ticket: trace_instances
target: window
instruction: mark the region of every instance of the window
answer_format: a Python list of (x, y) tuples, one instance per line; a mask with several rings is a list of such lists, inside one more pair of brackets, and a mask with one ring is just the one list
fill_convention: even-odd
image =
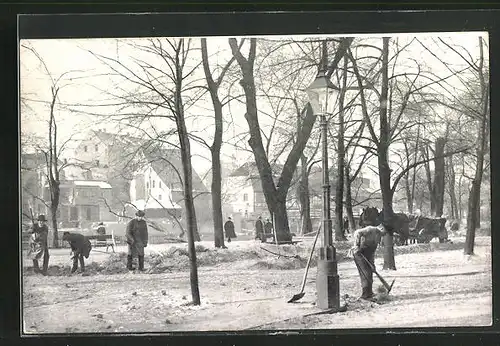
[(90, 217), (92, 216), (91, 209), (92, 208), (88, 207), (86, 209), (86, 220), (90, 220), (89, 221), (93, 218)]
[(95, 151), (98, 152), (98, 145), (95, 145)]
[(87, 152), (88, 150), (88, 148), (85, 144), (84, 148), (84, 152)]
[(152, 187), (155, 188), (155, 180), (153, 180), (152, 183)]
[(70, 221), (76, 221), (78, 218), (78, 211), (77, 207), (71, 207), (70, 210)]
[(160, 180), (159, 182), (159, 188), (161, 188), (162, 187), (161, 182)]
[(243, 196), (243, 201), (248, 201), (248, 195), (246, 192)]
[(146, 182), (146, 189), (149, 190), (149, 182)]
[(162, 195), (160, 194), (158, 199), (161, 201), (162, 199)]

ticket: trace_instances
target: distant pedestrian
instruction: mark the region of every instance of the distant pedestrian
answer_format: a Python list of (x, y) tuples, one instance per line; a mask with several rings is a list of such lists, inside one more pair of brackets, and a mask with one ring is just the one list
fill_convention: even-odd
[(235, 238), (237, 237), (235, 233), (235, 227), (231, 217), (228, 217), (228, 219), (225, 223), (224, 226), (225, 236), (227, 237), (227, 241), (230, 242), (231, 242), (231, 238)]
[(132, 219), (127, 225), (126, 230), (126, 241), (128, 245), (127, 268), (129, 270), (135, 270), (132, 264), (134, 257), (138, 257), (139, 270), (144, 272), (144, 248), (147, 247), (148, 239), (148, 230), (146, 221), (144, 220), (145, 212), (139, 209), (136, 213), (136, 218)]
[(92, 248), (90, 241), (86, 237), (81, 234), (76, 233), (64, 232), (63, 235), (63, 241), (67, 241), (71, 248), (72, 253), (73, 265), (71, 271), (73, 274), (78, 268), (78, 261), (80, 264), (80, 268), (81, 272), (85, 271), (84, 257), (88, 259), (90, 252)]
[(344, 240), (348, 239), (346, 237), (346, 233), (350, 233), (349, 230), (349, 221), (347, 217), (348, 216), (344, 216), (343, 225), (343, 236)]
[(255, 223), (255, 239), (259, 239), (263, 242), (265, 242), (264, 226), (263, 223), (262, 218), (260, 215)]
[(268, 217), (266, 220), (266, 222), (264, 228), (266, 237), (268, 234), (272, 234), (273, 232), (273, 225), (269, 219)]
[[(37, 273), (47, 274), (49, 259), (50, 255), (48, 249), (48, 231), (47, 220), (43, 214), (40, 214), (37, 219), (37, 223), (33, 224), (31, 229), (30, 246), (29, 254), (33, 261), (34, 272)], [(40, 270), (38, 260), (43, 257), (43, 268), (44, 269)]]
[(106, 235), (106, 229), (103, 222), (100, 222), (98, 225), (97, 230), (97, 234), (100, 235)]

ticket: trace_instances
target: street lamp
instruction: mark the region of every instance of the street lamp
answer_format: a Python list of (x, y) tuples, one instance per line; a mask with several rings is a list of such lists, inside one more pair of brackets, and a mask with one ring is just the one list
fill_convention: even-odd
[(328, 102), (331, 96), (339, 90), (325, 74), (326, 70), (326, 56), (324, 56), (322, 64), (315, 79), (306, 91), (311, 105), (315, 114), (320, 115), (322, 134), (322, 160), (323, 182), (323, 205), (322, 216), (324, 239), (323, 247), (319, 249), (319, 258), (317, 268), (317, 278), (316, 282), (317, 294), (317, 306), (322, 309), (340, 309), (339, 280), (336, 257), (336, 250), (333, 245), (331, 212), (330, 207), (330, 188), (328, 166), (327, 127), (327, 120)]

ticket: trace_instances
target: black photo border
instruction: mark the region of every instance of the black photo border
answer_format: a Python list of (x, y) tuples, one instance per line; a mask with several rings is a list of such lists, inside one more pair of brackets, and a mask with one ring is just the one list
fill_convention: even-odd
[[(8, 28), (3, 31), (4, 49), (1, 56), (2, 68), (5, 72), (4, 115), (4, 143), (9, 149), (4, 151), (5, 157), (1, 172), (4, 184), (3, 205), (6, 209), (6, 223), (4, 230), (2, 261), (5, 267), (3, 281), (8, 293), (2, 295), (1, 319), (2, 325), (0, 343), (13, 344), (88, 345), (121, 344), (129, 342), (133, 344), (182, 344), (186, 343), (215, 344), (267, 343), (299, 344), (334, 343), (387, 342), (391, 344), (434, 344), (446, 342), (453, 344), (498, 343), (499, 309), (499, 285), (495, 283), (498, 268), (499, 252), (492, 251), (493, 291), (493, 327), (479, 328), (444, 328), (331, 330), (274, 331), (180, 333), (161, 335), (150, 333), (126, 335), (112, 334), (101, 335), (97, 334), (45, 335), (37, 337), (21, 336), (19, 303), (21, 298), (19, 287), (19, 276), (18, 251), (19, 239), (17, 231), (18, 197), (17, 185), (19, 172), (18, 155), (18, 80), (17, 76), (18, 40), (17, 33), (23, 38), (119, 37), (180, 36), (211, 36), (285, 34), (399, 33), (420, 32), (488, 31), (490, 43), (491, 101), (492, 215), (499, 204), (496, 181), (499, 161), (495, 160), (495, 149), (500, 147), (499, 139), (494, 135), (500, 121), (494, 115), (500, 101), (500, 89), (495, 89), (499, 79), (500, 35), (500, 11), (488, 9), (478, 10), (401, 10), (375, 11), (385, 6), (381, 5), (369, 12), (360, 12), (351, 10), (333, 11), (317, 11), (264, 12), (273, 4), (263, 3), (264, 9), (254, 7), (245, 13), (241, 3), (230, 4), (232, 10), (240, 10), (236, 12), (205, 11), (203, 4), (198, 3), (197, 13), (190, 7), (153, 5), (135, 9), (133, 4), (127, 4), (127, 9), (118, 5), (111, 9), (102, 10), (99, 5), (82, 6), (77, 12), (72, 6), (32, 9), (28, 6), (18, 11), (9, 11), (0, 18), (10, 18), (2, 22)], [(500, 236), (494, 234), (497, 222), (492, 219), (492, 249), (496, 249)], [(300, 2), (293, 10), (309, 8)], [(59, 14), (30, 15), (43, 12)], [(13, 28), (12, 16), (16, 17)], [(91, 10), (102, 14), (91, 14)], [(17, 18), (20, 13), (27, 14)], [(104, 12), (122, 12), (117, 14)], [(7, 7), (1, 6), (0, 11)]]

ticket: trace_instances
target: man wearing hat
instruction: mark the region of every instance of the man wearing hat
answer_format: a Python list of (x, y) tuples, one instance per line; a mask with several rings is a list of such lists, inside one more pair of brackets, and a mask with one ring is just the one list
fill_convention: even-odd
[(100, 235), (106, 235), (106, 229), (103, 222), (99, 222), (97, 229), (97, 234)]
[(77, 233), (63, 232), (63, 241), (67, 241), (70, 245), (73, 255), (72, 260), (73, 258), (73, 264), (72, 268), (71, 273), (73, 273), (77, 270), (78, 266), (78, 262), (80, 262), (81, 272), (85, 272), (85, 268), (84, 257), (88, 259), (92, 247), (90, 241), (86, 237), (81, 234)]
[(146, 222), (144, 219), (145, 214), (143, 210), (138, 210), (135, 215), (137, 216), (127, 224), (126, 233), (126, 241), (128, 245), (127, 268), (129, 270), (135, 270), (132, 264), (134, 257), (138, 257), (139, 270), (144, 272), (144, 249), (147, 245), (148, 239), (148, 231)]
[[(44, 215), (40, 214), (37, 219), (37, 223), (32, 226), (30, 242), (30, 254), (33, 261), (34, 272), (37, 273), (47, 274), (49, 260), (48, 243), (48, 231), (47, 220)], [(44, 269), (40, 270), (38, 260), (43, 257), (43, 268)]]
[(230, 242), (231, 242), (231, 238), (235, 238), (237, 237), (235, 233), (235, 227), (231, 217), (228, 217), (228, 219), (225, 223), (224, 226), (225, 236), (227, 237), (227, 241)]

